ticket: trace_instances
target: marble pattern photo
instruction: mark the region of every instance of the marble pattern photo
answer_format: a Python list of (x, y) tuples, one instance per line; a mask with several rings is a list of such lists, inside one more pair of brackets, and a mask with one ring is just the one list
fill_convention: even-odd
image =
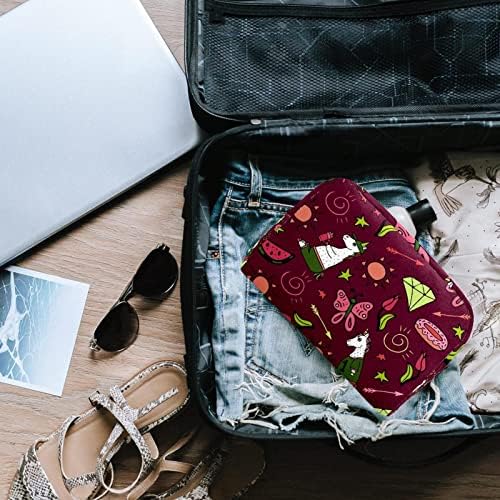
[(0, 272), (0, 382), (24, 387), (61, 396), (82, 315), (88, 291), (88, 285), (15, 267), (11, 267)]

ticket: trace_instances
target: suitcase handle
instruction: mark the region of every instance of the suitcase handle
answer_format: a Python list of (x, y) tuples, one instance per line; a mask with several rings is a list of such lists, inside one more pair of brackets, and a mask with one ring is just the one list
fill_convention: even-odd
[[(465, 451), (473, 445), (483, 440), (487, 436), (480, 436), (478, 437), (470, 437), (460, 438), (461, 441), (439, 453), (413, 460), (402, 460), (389, 455), (385, 456), (374, 453), (369, 450), (370, 446), (375, 446), (380, 443), (364, 442), (348, 447), (344, 450), (356, 458), (364, 461), (368, 463), (394, 468), (406, 469), (407, 468), (422, 467), (442, 462)], [(405, 450), (409, 450), (408, 441), (401, 439), (401, 443), (406, 443)], [(427, 438), (420, 440), (420, 443), (427, 443), (432, 442)], [(396, 441), (391, 441), (392, 446)], [(448, 440), (450, 438), (443, 438)]]

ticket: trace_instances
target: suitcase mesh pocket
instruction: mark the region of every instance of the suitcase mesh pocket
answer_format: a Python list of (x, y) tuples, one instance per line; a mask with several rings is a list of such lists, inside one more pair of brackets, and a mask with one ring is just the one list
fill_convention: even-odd
[(257, 117), (269, 113), (311, 110), (329, 110), (344, 109), (366, 111), (380, 108), (384, 112), (403, 107), (406, 112), (417, 113), (430, 106), (490, 108), (500, 100), (499, 4), (490, 4), (408, 17), (395, 17), (371, 19), (343, 19), (328, 17), (314, 18), (285, 16), (248, 16), (226, 15), (223, 22), (213, 23), (205, 16), (202, 38), (204, 52), (203, 77), (204, 98), (208, 106), (227, 115), (250, 114)]

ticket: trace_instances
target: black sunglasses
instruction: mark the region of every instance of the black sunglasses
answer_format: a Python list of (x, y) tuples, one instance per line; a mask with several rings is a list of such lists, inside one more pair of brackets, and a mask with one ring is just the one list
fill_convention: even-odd
[(127, 301), (137, 294), (149, 299), (162, 300), (168, 296), (176, 285), (178, 277), (178, 266), (176, 261), (165, 244), (160, 244), (146, 257), (137, 270), (134, 276), (118, 299), (98, 325), (90, 342), (89, 346), (91, 350), (96, 351), (102, 350), (115, 353), (125, 350), (136, 340), (139, 328), (139, 319), (136, 311)]

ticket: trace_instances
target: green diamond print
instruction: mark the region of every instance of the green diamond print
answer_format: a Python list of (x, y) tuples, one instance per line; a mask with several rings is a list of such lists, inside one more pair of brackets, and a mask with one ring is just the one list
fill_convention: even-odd
[(409, 311), (411, 312), (434, 301), (435, 301), (435, 296), (432, 290), (426, 285), (422, 283), (418, 280), (412, 277), (406, 277), (402, 279), (406, 293), (408, 303)]

